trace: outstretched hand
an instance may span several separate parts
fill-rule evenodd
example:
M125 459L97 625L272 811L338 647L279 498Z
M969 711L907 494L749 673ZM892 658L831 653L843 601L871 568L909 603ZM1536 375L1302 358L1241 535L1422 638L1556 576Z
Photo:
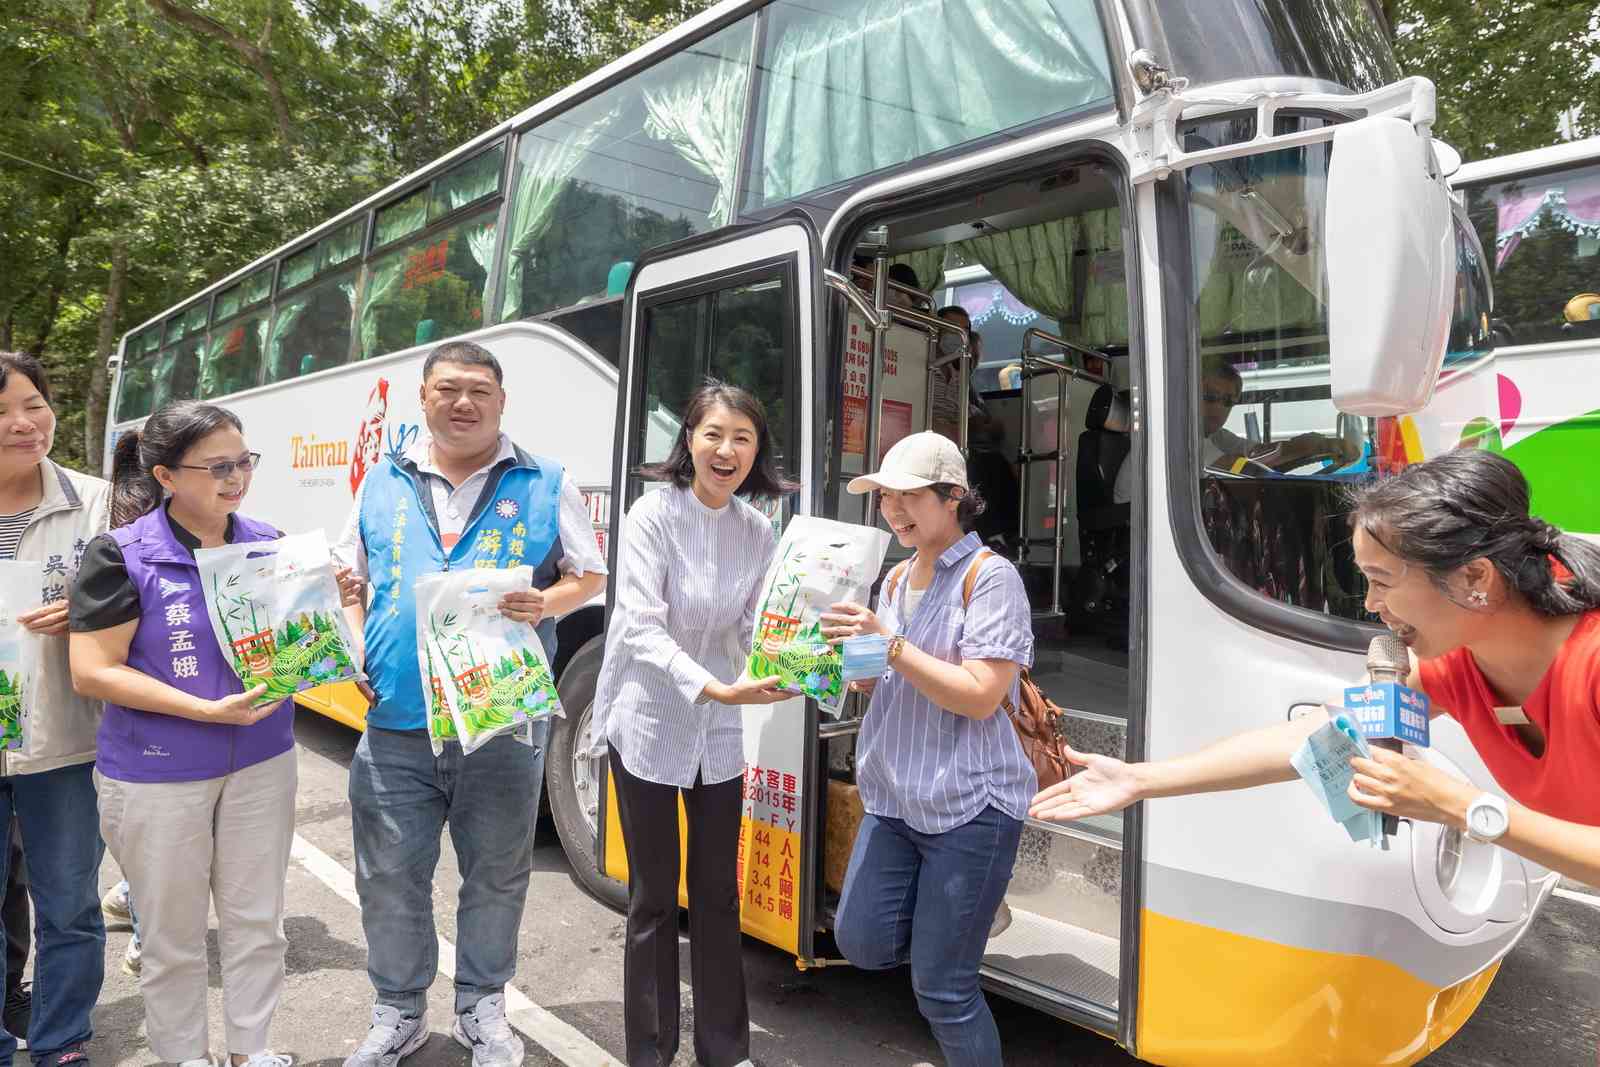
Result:
M1137 772L1133 766L1113 757L1090 753L1080 753L1063 743L1066 757L1071 764L1081 769L1063 781L1042 791L1034 798L1029 811L1031 817L1047 821L1067 822L1091 816L1116 812L1139 800Z

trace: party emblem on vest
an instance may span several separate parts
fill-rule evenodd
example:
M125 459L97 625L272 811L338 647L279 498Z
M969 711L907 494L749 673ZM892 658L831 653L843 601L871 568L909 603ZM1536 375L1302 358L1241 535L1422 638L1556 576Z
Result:
M160 596L164 599L176 593L187 592L191 589L190 583L171 581L165 578L158 579Z
M519 515L520 509L518 504L510 498L501 498L495 502L494 509L496 516L506 520L514 519Z

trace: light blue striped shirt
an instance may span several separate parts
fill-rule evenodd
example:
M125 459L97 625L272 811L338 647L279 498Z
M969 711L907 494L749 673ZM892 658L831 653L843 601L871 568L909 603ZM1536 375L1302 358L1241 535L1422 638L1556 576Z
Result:
M615 599L595 699L591 738L596 755L610 742L631 774L649 781L682 787L723 782L743 774L743 709L695 701L709 681L733 682L744 668L762 582L776 548L771 522L756 509L738 498L720 510L703 505L691 490L675 487L645 493L627 512L620 541Z
M1037 788L1036 775L1004 710L981 721L942 710L891 668L876 685L858 737L856 781L864 808L874 815L901 819L921 833L941 833L966 824L990 804L1014 818L1023 819ZM909 619L900 618L909 584L909 566L896 585L893 604L879 600L877 612L883 623L921 651L955 664L967 660L1007 660L1031 667L1033 656L1032 612L1021 577L1009 560L993 555L980 566L969 605L963 607L962 587L974 553L982 547L977 535L969 533L938 558L933 579ZM1015 683L1009 696L1019 698Z

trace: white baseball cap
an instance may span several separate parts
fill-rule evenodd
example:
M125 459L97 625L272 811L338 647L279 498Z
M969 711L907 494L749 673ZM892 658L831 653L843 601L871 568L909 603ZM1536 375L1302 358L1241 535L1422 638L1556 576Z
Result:
M933 431L925 431L906 436L896 443L885 455L879 470L875 473L859 476L849 482L847 488L851 494L862 494L878 489L906 491L927 487L936 484L950 484L965 490L969 488L966 461L955 442Z

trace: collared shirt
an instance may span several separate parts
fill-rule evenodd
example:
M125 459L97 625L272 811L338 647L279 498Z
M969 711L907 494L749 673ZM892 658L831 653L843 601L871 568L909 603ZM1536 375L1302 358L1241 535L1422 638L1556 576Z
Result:
M408 447L405 454L423 475L431 493L442 544L447 553L459 539L473 513L480 496L487 490L489 471L503 461L515 458L515 447L507 434L500 434L498 454L456 487L438 469L432 457L431 437L421 436ZM563 473L558 523L563 555L558 565L563 575L607 574L607 567L601 555L588 508L569 474ZM352 567L362 578L368 577L367 553L362 549L359 526L366 480L361 481L347 523L332 553L341 565Z
M857 747L856 781L865 810L875 815L902 819L920 833L940 833L962 826L991 804L1012 818L1024 819L1038 781L1008 715L1001 709L982 721L940 708L891 668L876 685L861 727ZM896 585L894 604L880 600L877 613L883 623L921 651L952 663L968 660L1008 660L1028 667L1034 658L1031 607L1020 575L1009 561L994 555L982 562L968 606L962 603L963 581L981 542L975 533L969 533L939 556L933 579L909 617L901 618L909 585L909 571ZM1009 697L1016 702L1020 687L1014 682Z
M645 493L626 516L605 655L594 700L593 743L600 752L609 741L631 774L652 782L683 787L727 781L744 772L743 709L696 701L708 681L733 682L744 668L763 580L776 548L772 525L758 510L737 498L721 509L707 508L690 489L675 487Z

